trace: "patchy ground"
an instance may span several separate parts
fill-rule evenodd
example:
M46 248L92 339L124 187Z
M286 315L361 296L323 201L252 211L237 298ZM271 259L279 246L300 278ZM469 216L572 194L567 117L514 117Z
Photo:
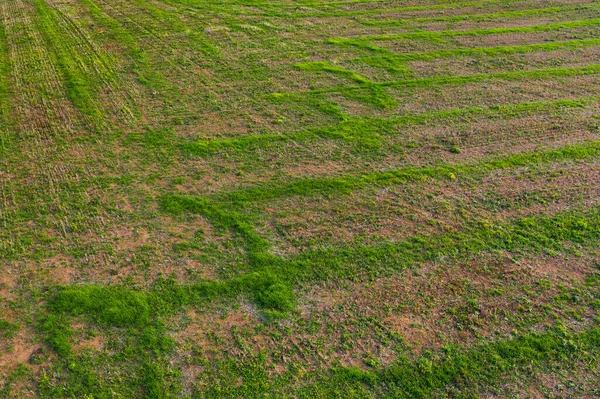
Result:
M599 396L600 310L600 163L599 79L600 3L589 0L375 1L141 0L6 0L0 4L0 396L10 398L329 398L440 397L590 398Z

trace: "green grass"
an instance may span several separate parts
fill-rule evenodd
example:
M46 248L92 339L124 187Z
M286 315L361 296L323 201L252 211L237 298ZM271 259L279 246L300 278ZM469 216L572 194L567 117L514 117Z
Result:
M430 236L417 236L408 240L376 247L361 247L311 251L288 260L271 255L263 249L259 251L248 248L250 270L263 270L269 277L275 273L276 279L290 283L319 278L335 278L348 277L360 271L360 275L371 273L377 274L400 270L447 256L461 256L488 251L506 251L512 253L521 253L551 251L565 251L568 247L567 242L590 246L598 236L598 209L580 214L575 213L546 218L526 218L510 223L486 226L474 226L464 232ZM193 203L194 199L178 196L168 196L165 201L187 204ZM194 213L195 208L190 206L187 212ZM240 284L236 279L234 285ZM231 229L237 228L232 224Z
M378 86L382 88L386 87L407 89L422 88L426 88L449 85L461 85L491 80L514 81L545 79L563 77L595 75L600 71L600 64L594 64L581 67L564 67L540 69L529 71L500 72L492 73L477 74L465 76L437 76L425 78L413 79L408 79L393 81L374 82L370 86ZM313 90L307 93L312 94L338 92L343 93L360 91L364 87L353 85L355 86L339 86ZM300 93L288 94L292 96L301 94Z
M499 72L475 74L463 76L439 75L428 77L375 82L370 81L356 85L344 85L315 89L309 91L288 93L271 93L271 99L280 101L284 100L291 101L306 102L308 98L334 93L340 94L346 98L358 101L379 109L392 108L396 105L396 100L386 89L390 88L406 90L421 89L430 89L442 86L457 86L488 81L525 81L545 79L551 79L595 75L600 71L600 65L593 64L580 67L557 67L524 71ZM335 73L340 74L342 70L345 76L352 73L336 66Z
M268 17L302 18L317 17L329 18L334 17L352 17L364 15L376 15L384 13L436 10L440 10L451 9L459 7L490 6L515 3L513 0L486 0L488 1L470 2L450 2L438 4L380 8L363 10L348 10L350 11L338 10L330 11L326 10L311 12L310 10L297 13L285 13L278 10L263 10L260 12L254 12L253 15ZM202 9L206 8L203 2L196 0L173 0L173 2L180 4L184 4ZM310 7L310 3L306 6Z
M106 129L107 125L97 104L96 88L93 83L93 78L83 69L78 61L78 56L65 38L65 34L60 34L55 14L49 6L42 0L33 0L38 12L39 22L38 28L43 35L49 47L53 49L57 62L64 76L70 100L87 119L94 129L101 130Z
M136 3L143 7L152 17L164 22L171 28L173 33L183 33L187 34L189 38L196 48L208 55L214 56L218 54L217 48L207 40L206 40L202 34L196 31L191 31L189 27L179 21L181 20L175 15L161 8L153 6L146 1L142 0L136 0Z
M239 209L249 203L272 200L272 199L293 196L305 196L334 194L339 195L371 185L382 187L421 181L425 179L451 179L510 168L532 166L546 163L570 160L597 158L600 154L600 141L590 141L577 145L569 145L556 149L492 158L469 164L446 165L423 167L409 167L381 172L375 172L358 176L345 176L334 178L305 179L289 182L276 182L215 195L214 199L219 203Z
M441 58L468 57L483 56L490 57L514 54L522 54L536 52L548 52L560 50L575 50L585 48L598 46L600 43L600 39L581 39L561 42L544 43L523 45L519 46L507 46L485 47L463 49L445 50L418 53L398 54L393 54L382 56L361 57L351 61L385 69L394 72L406 72L407 70L405 63L413 61L432 61Z
M438 236L424 236L386 246L315 252L301 255L294 259L269 258L270 265L264 265L256 271L228 281L203 283L181 286L167 280L159 281L151 292L141 293L118 287L100 287L88 286L60 288L48 301L49 316L40 326L49 344L71 365L75 361L71 348L72 332L64 315L84 315L91 322L114 327L126 327L137 343L128 351L145 355L143 375L151 380L143 385L154 390L146 397L159 397L165 383L163 379L147 372L146 367L157 367L155 360L160 354L169 352L173 348L160 322L161 318L188 306L199 306L206 301L247 292L252 294L257 304L265 309L265 318L279 318L295 308L292 287L302 281L310 281L356 275L389 273L392 267L397 272L424 262L448 257L459 258L487 251L504 251L516 254L537 253L548 250L569 251L572 245L592 247L600 237L600 210L596 208L584 213L565 213L549 218L526 218L502 225L473 228L469 231ZM450 385L474 385L475 381L464 377L484 375L487 383L493 385L507 368L526 363L560 359L566 355L561 349L569 348L570 354L584 353L589 344L599 342L595 329L590 334L552 341L556 335L526 336L513 341L493 343L463 353L447 347L445 356L436 361L426 357L414 362L399 361L379 374L352 369L334 370L334 380L326 379L322 384L366 382L370 386L382 385L408 397L426 397L432 392ZM187 204L190 212L198 211L189 200L181 199L182 207ZM81 370L74 366L69 366L71 374L77 376ZM171 198L171 203L179 199Z
M79 0L74 1L16 0L0 4L0 364L0 396L52 398L390 398L521 396L534 384L548 397L557 393L546 381L562 384L561 396L597 396L599 276L600 205L597 200L597 166L600 155L596 88L591 86L600 70L589 58L597 44L597 3L557 5L508 0L393 3L361 0L321 1ZM484 59L494 70L419 78L410 61L435 62L456 57L470 70ZM494 47L473 47L459 38L488 36ZM402 54L384 49L383 41L407 42ZM473 30L473 23L489 22L498 28ZM443 24L440 32L419 29L429 23ZM548 51L567 55L548 64ZM540 43L538 32L557 40Z
M299 142L321 139L328 140L341 140L345 142L369 146L380 146L385 137L393 135L397 128L424 124L439 121L450 123L466 118L481 116L511 117L550 110L555 110L586 107L594 103L598 97L591 97L574 100L565 100L530 102L497 106L487 108L477 107L439 111L435 111L386 119L370 118L351 118L345 117L339 124L328 127L318 128L285 134L268 134L227 139L218 139L188 142L184 142L178 145L186 152L198 156L208 156L222 150L251 151L281 142L293 140Z
M329 39L328 43L339 45L364 47L376 51L387 51L368 42L375 41L400 40L427 40L435 42L439 42L445 39L457 37L473 37L489 35L497 35L515 33L529 33L546 32L585 27L592 27L600 25L600 19L586 19L581 20L551 24L545 24L522 27L499 28L464 30L448 30L440 32L431 32L427 31L384 35L363 36L355 39Z
M159 72L152 68L148 55L142 48L135 38L115 20L109 16L95 3L91 0L81 0L84 5L89 9L90 14L98 24L102 26L108 33L113 40L123 45L128 55L135 63L133 69L137 76L140 82L152 88L157 89L164 87L165 83L164 78Z
M534 333L520 335L512 339L504 339L471 348L448 347L441 351L429 354L414 360L400 360L385 368L366 371L357 368L339 367L326 371L320 370L302 378L303 383L297 383L293 371L286 372L273 381L263 371L265 362L259 358L240 364L227 363L220 366L221 379L214 381L207 389L204 396L209 398L228 397L257 397L264 395L305 398L318 397L345 397L357 398L380 397L409 398L428 398L434 395L450 395L453 387L458 387L467 395L478 397L476 388L483 385L494 386L510 378L523 378L528 375L532 364L539 368L544 368L551 364L564 364L566 368L578 360L596 363L599 333L597 327L578 333L558 329L538 334ZM243 376L241 385L233 383L239 376Z
M458 15L434 17L412 18L405 20L401 19L395 20L387 20L365 21L360 23L369 26L404 26L408 24L435 22L444 22L483 21L483 22L498 19L518 19L526 17L551 16L563 13L567 11L596 9L596 5L592 4L578 4L576 5L569 5L553 7L546 7L512 11L504 11L482 14L476 14Z
M11 124L10 111L10 104L9 100L10 92L8 77L10 72L10 63L7 52L6 34L3 26L0 26L0 121L2 125L0 129L0 154L5 155L9 150L13 141L13 136L10 132L9 128Z

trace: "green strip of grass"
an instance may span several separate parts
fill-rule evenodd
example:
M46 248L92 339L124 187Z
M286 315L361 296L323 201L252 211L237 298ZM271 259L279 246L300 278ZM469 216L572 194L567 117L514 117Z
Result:
M374 67L379 67L392 72L398 72L407 73L407 68L405 63L413 61L430 61L441 58L467 57L470 56L497 56L538 52L548 52L560 50L575 50L584 48L593 47L600 45L600 39L583 39L567 41L533 44L528 45L512 46L480 47L474 48L447 50L441 50L429 52L423 52L377 56L363 57L350 60L352 62L361 62ZM329 66L324 65L322 70L329 71ZM307 65L304 70L310 70Z
M351 80L357 83L365 84L372 83L369 79L357 73L338 66L332 65L327 62L307 62L303 63L298 63L294 64L294 67L300 70L307 72L325 72L332 73L337 75Z
M249 252L250 272L230 280L206 282L184 286L171 286L172 293L161 294L160 298L177 298L181 304L200 303L204 300L237 295L241 292L248 292L264 308L269 316L279 317L281 313L292 309L295 302L292 290L298 283L335 279L353 279L394 274L419 265L424 262L442 259L461 259L492 251L521 255L532 255L544 253L556 254L572 251L593 250L600 236L600 208L596 207L583 212L566 212L550 217L544 216L528 217L517 220L494 224L473 224L462 231L435 235L418 235L402 241L376 246L368 246L315 250L287 258L276 256L266 252ZM168 196L168 201L181 203L181 207L188 206L187 212L198 213L192 205L195 199L179 196ZM162 304L163 308L173 308L168 304Z
M227 212L206 199L181 196L167 196L162 198L161 207L164 211L173 214L181 214L187 211L204 215L209 218L217 225L235 230L245 241L250 252L262 252L269 248L268 242L257 234L254 230L253 226L240 214L233 212Z
M544 52L563 50L576 50L600 45L600 39L581 39L568 41L511 46L482 47L424 52L397 54L391 52L385 55L362 57L349 60L354 63L364 63L371 66L385 69L391 72L409 74L410 70L406 66L406 62L417 61L430 61L440 58L447 58L477 56L497 56L523 53ZM351 70L322 61L316 62L295 63L294 67L303 71L317 73L324 72L333 74L350 80L363 86L368 86L376 83L363 76Z
M211 200L195 197L169 194L161 197L161 209L166 212L179 215L188 212L204 215L220 226L230 229L246 239L249 270L264 270L279 277L275 280L295 281L296 276L302 280L315 277L312 273L327 273L332 270L338 270L336 276L340 277L340 270L356 261L360 263L360 271L373 270L367 263L379 262L375 269L403 267L437 257L441 252L449 256L459 252L482 251L491 249L513 251L523 248L561 251L560 245L553 245L567 237L556 225L547 231L563 235L559 237L541 232L548 227L529 220L525 223L511 226L476 228L465 233L431 237L419 237L389 246L343 250L319 251L303 255L294 262L268 254L269 244L255 233L248 217L239 214L234 210L246 208L248 204L285 197L335 194L342 195L372 184L381 187L418 181L429 178L451 180L463 175L473 177L478 174L488 174L496 170L526 166L533 167L544 163L595 158L600 157L600 141L573 146L567 146L554 150L508 156L479 162L474 164L448 165L421 168L409 167L393 171L381 172L360 176L303 180L290 183L272 184L217 195ZM572 225L580 225L585 231L588 227L578 218ZM597 224L598 215L597 211L590 216ZM570 234L567 239L575 239L576 235ZM598 233L598 229L594 226L593 233ZM349 276L358 271L352 269Z
M593 362L600 350L600 329L593 328L577 334L570 334L564 329L538 334L528 334L512 339L483 344L470 349L446 348L445 353L438 358L431 359L424 356L413 362L399 361L382 371L374 381L370 379L372 373L362 373L363 381L385 383L396 397L427 398L437 391L441 391L450 386L473 385L496 385L502 377L521 369L521 373L528 373L527 367L533 364L539 365L543 362L562 362L583 357ZM353 376L359 377L352 368L339 376L349 382Z
M429 167L409 167L383 172L376 172L359 176L350 176L330 178L305 179L292 182L272 182L257 186L215 195L212 200L229 207L238 208L259 201L266 201L283 197L320 195L333 193L340 194L350 192L368 185L387 186L422 180L427 178L446 179L463 175L473 175L481 173L488 173L493 170L500 170L517 167L532 166L552 162L595 158L600 156L600 141L592 141L577 145L568 145L561 148L530 153L510 155L492 159L487 159L472 164L444 165Z
M381 82L374 83L384 87L395 87L418 88L445 85L457 85L495 79L507 81L546 79L556 77L560 77L583 76L596 74L600 72L600 64L587 65L589 66L577 67L551 68L528 71L502 72L487 74L481 74L466 76L444 76L429 78L397 81ZM360 87L355 88L360 90Z
M93 80L78 62L77 54L74 52L73 47L68 46L69 39L65 35L60 33L60 29L53 11L43 0L32 0L37 9L38 15L37 28L42 34L48 46L52 51L65 78L67 88L70 100L80 112L84 115L95 130L100 131L107 126L102 112L94 101L97 97L96 88L92 82Z
M409 18L405 19L393 20L362 21L362 24L369 26L405 26L408 24L418 23L439 22L483 21L487 21L497 19L516 19L525 17L548 16L559 14L568 11L576 11L593 10L599 7L595 4L578 4L576 5L571 5L552 7L547 7L531 9L510 11L503 11L492 13L480 14L457 15L437 17Z
M207 156L220 150L229 149L241 151L249 151L256 148L262 148L267 144L285 141L304 141L317 139L338 140L370 146L380 146L382 135L393 135L399 127L424 124L431 121L442 121L446 123L451 123L464 118L479 116L496 116L511 117L525 114L536 111L540 112L571 108L581 108L598 101L599 97L595 96L576 100L563 100L521 103L486 108L474 107L444 111L427 112L387 119L357 118L347 118L338 124L333 126L317 128L286 134L267 134L228 139L222 139L188 142L179 145L184 152L197 156Z
M383 13L391 13L450 9L472 7L476 7L500 5L507 5L516 2L515 0L487 0L489 1L469 2L450 2L439 4L419 5L361 10L349 10L323 11L303 10L296 7L289 7L294 11L285 12L274 10L252 11L252 15L256 15L272 17L297 18L320 17L352 17L362 15L379 15ZM175 0L176 2L198 7L203 7L203 4L197 0Z
M141 83L151 88L156 89L162 88L166 86L165 80L161 74L152 68L149 56L137 43L135 37L130 34L120 23L109 16L98 6L91 0L81 0L81 3L87 7L91 16L98 25L103 27L110 38L124 47L127 55L134 61L134 72Z
M420 265L424 262L442 259L468 259L476 255L491 251L499 251L516 255L551 254L562 253L585 247L593 251L595 240L600 239L600 209L596 207L586 212L568 212L552 217L542 216L528 217L517 220L495 224L473 225L460 232L435 235L419 235L391 244L376 246L337 248L309 251L289 260L287 265L282 262L271 268L279 271L286 283L295 284L305 281L339 278L353 279L357 276L370 276L387 275Z
M480 390L500 388L504 379L530 381L532 365L541 373L567 371L574 364L583 362L591 367L597 367L600 350L600 329L589 326L586 330L574 332L563 328L550 329L541 333L528 333L479 344L469 348L448 345L442 350L427 353L415 359L402 358L385 367L368 370L348 367L333 367L328 370L317 370L311 373L303 373L301 378L293 371L286 371L275 377L268 375L267 360L258 356L244 361L227 360L217 363L215 372L207 375L211 378L202 396L207 398L238 397L323 398L396 398L417 399L437 397L458 397L471 398L480 397Z
M295 301L291 288L301 282L337 278L353 278L395 273L428 261L444 258L458 258L488 251L501 251L513 254L535 254L552 251L561 252L585 248L592 250L600 237L600 208L596 207L583 212L566 212L553 216L528 217L494 225L474 225L461 232L436 235L419 235L406 240L375 247L354 247L343 249L318 250L287 258L270 255L254 271L233 279L222 281L208 281L186 285L178 285L169 280L159 280L152 290L143 294L120 287L105 287L85 286L60 288L48 301L48 310L57 318L63 315L86 315L96 322L108 326L144 328L156 317L178 311L184 306L199 305L207 300L235 296L243 292L250 293L259 305L270 312L284 312L293 309ZM60 354L69 355L70 338L65 326L54 319L43 328L49 335L49 342ZM193 200L183 199L181 206L188 206L187 212L197 213ZM179 200L183 197L172 197L171 202Z
M9 79L11 66L9 57L5 30L3 24L0 24L0 156L4 156L12 147L14 135L10 132L10 126L12 125L10 115L10 90Z
M448 38L459 37L494 35L514 33L533 33L554 31L564 29L570 29L600 25L600 19L589 19L565 22L554 24L544 24L521 27L493 28L489 29L462 30L449 30L438 32L423 31L388 35L375 35L349 39L345 38L339 38L329 39L328 43L345 46L356 46L376 51L381 51L386 52L389 51L368 42L374 41L399 40L426 40L438 42Z
M236 1L228 2L228 4L233 4L242 6L266 8L291 8L299 6L306 7L328 7L345 5L383 3L383 0L378 0L374 1L370 0L349 0L345 1L329 1L325 2L319 1L302 1L299 3L287 3L251 1ZM216 2L212 2L203 2L203 4L212 5L222 5L223 1Z
M524 80L546 79L558 77L564 77L594 75L600 72L600 64L587 65L589 66L577 67L551 68L527 71L502 72L483 74L478 74L463 76L437 76L425 78L413 79L407 79L395 81L373 82L368 87L376 86L383 87L412 89L415 88L428 88L437 86L452 85L461 85L490 80L517 81ZM337 92L345 95L351 92L357 92L365 89L365 85L355 86L337 86L303 92L285 93L276 93L271 95L275 98L292 97L309 94L332 93Z
M175 32L186 33L196 49L197 49L208 55L214 56L218 54L217 48L213 45L200 33L189 28L189 27L182 23L178 16L161 8L153 6L144 0L136 0L134 1L156 19L159 20L168 25L171 33Z

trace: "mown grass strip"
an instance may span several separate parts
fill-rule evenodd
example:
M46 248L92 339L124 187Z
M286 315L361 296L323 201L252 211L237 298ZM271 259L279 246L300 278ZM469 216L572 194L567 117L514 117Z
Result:
M97 97L96 89L93 80L78 61L78 57L73 48L67 44L70 40L65 35L60 33L60 27L53 11L43 0L31 0L36 7L38 14L37 27L43 36L47 44L51 48L63 75L65 79L70 100L75 106L88 120L88 121L95 130L100 131L107 126L102 112L97 105L95 100Z
M333 272L337 278L349 270L348 265L360 264L360 271L392 269L396 270L440 256L466 255L475 251L502 250L513 252L522 249L563 251L561 242L565 240L573 241L581 238L576 231L583 230L595 237L600 233L600 208L586 214L594 224L591 228L577 215L564 214L560 220L548 223L529 219L500 226L475 226L462 233L451 233L434 236L419 236L393 244L376 247L369 247L312 251L294 258L286 259L269 254L269 243L254 232L249 216L238 213L238 209L245 209L251 204L290 196L337 195L348 194L367 185L382 187L421 181L425 179L455 179L461 176L474 176L515 167L531 167L552 162L592 159L600 156L600 140L557 149L484 160L474 164L444 165L424 168L408 167L393 171L372 173L367 175L335 178L305 179L290 183L273 183L216 195L209 199L191 196L170 194L160 197L160 209L167 213L181 215L187 212L204 215L221 227L230 229L246 239L250 270L263 271L270 276L277 275L276 280L290 284L313 278L323 278ZM357 270L351 269L349 276L355 274Z
M432 235L418 235L401 241L373 246L359 246L314 250L290 257L275 256L267 252L250 253L250 272L229 280L219 281L208 281L185 286L171 286L169 293L162 294L161 298L178 298L176 305L162 304L163 309L192 304L199 304L203 301L238 295L244 291L255 297L258 304L278 318L282 313L293 309L295 299L292 288L301 283L335 279L356 279L394 274L429 261L469 258L486 252L497 251L521 256L547 253L554 255L570 251L593 250L600 236L600 206L585 211L571 211L552 216L537 216L496 223L471 224L461 231ZM177 195L169 195L162 198L172 204L179 202L178 212L197 213L198 209L192 203L198 199Z
M167 85L164 77L157 71L153 69L148 55L138 44L135 38L117 21L108 15L96 4L91 0L80 0L81 3L86 6L89 11L91 16L97 24L105 29L105 31L110 38L124 47L126 53L134 62L133 70L136 75L139 82L151 88L156 89L163 88Z
M161 208L166 212L173 214L180 214L186 211L203 215L210 219L215 225L232 229L238 233L246 242L248 251L253 252L261 252L269 249L269 243L255 232L253 226L241 215L235 212L229 212L225 211L207 199L192 198L181 196L167 196L162 199L161 204Z
M399 361L381 372L374 382L384 383L398 397L427 398L437 391L441 391L450 386L473 385L496 385L503 377L521 368L521 373L528 373L527 366L534 364L538 366L544 362L563 362L567 360L576 360L587 359L593 363L597 363L597 356L600 352L600 329L592 328L572 335L564 328L540 334L527 334L511 339L488 343L465 350L460 350L455 347L446 349L446 353L433 361L425 356L413 362ZM343 377L353 377L353 369ZM369 382L370 372L362 374Z
M385 55L361 57L348 60L353 63L364 63L371 66L385 69L391 72L408 74L410 71L405 64L412 61L430 61L441 58L453 58L473 56L495 56L541 52L548 52L560 50L576 50L600 45L600 39L592 39L582 39L558 42L544 43L539 43L524 45L467 48L398 54L386 51ZM306 62L293 64L295 68L303 71L316 73L323 72L334 74L365 86L375 83L363 76L351 70L323 61L316 62Z
M438 42L448 38L507 34L514 33L533 33L554 31L562 29L570 29L600 25L600 19L596 18L551 24L544 24L521 27L491 28L489 29L461 30L449 30L438 32L423 31L402 33L389 35L378 35L366 36L355 38L336 38L328 39L327 42L332 44L344 46L356 46L379 52L388 52L388 50L370 43L370 42L375 41L406 40L426 40Z
M273 17L296 18L323 17L349 17L365 15L379 15L385 13L394 13L418 11L428 11L474 7L481 7L499 5L506 5L517 2L515 0L486 0L488 1L470 2L450 2L438 4L420 5L360 10L345 10L327 11L329 10L316 11L298 8L304 6L303 4L298 7L290 7L294 10L285 12L274 10L267 10L260 12L252 11L252 15ZM202 3L197 0L174 0L177 2L198 7L202 7Z
M334 74L348 79L353 81L357 83L366 84L372 83L372 81L365 77L353 71L328 63L328 62L321 61L319 62L311 62L295 63L294 66L295 68L305 72L326 72Z
M230 4L252 7L269 8L274 8L305 7L326 7L359 4L385 3L385 0L346 0L344 1L329 1L325 2L321 1L303 1L299 3L271 2L247 1L237 1L227 2ZM215 2L209 1L202 4L211 5L223 5L222 1Z
M373 82L367 85L336 86L308 91L302 91L290 93L274 93L270 95L275 98L300 96L308 94L331 93L341 93L364 90L370 86L413 89L414 88L429 88L437 86L452 85L460 85L491 80L516 81L525 80L545 79L557 77L567 77L593 75L600 72L600 64L587 65L589 66L539 69L528 71L500 72L468 75L464 76L436 76L424 78L408 79L393 81Z
M288 397L341 397L348 392L378 393L381 397L426 398L449 389L480 389L495 386L508 376L518 376L531 372L531 364L540 369L556 370L559 364L568 365L572 362L583 362L593 367L597 364L600 351L600 328L588 325L583 330L573 331L558 326L539 333L533 332L481 343L469 348L456 345L446 345L443 350L425 353L415 358L402 357L389 365L369 370L360 368L335 366L328 370L321 370L317 373L304 375L304 383L299 387L291 382L286 372L274 378L263 372L268 367L265 361L250 360L248 364L235 364L235 368L251 368L242 374L256 376L240 383L234 383L227 378L214 382L206 393L206 397L222 397L224 391L235 397L250 395ZM101 325L127 327L133 338L137 338L137 347L127 347L127 353L136 357L144 366L140 373L145 376L138 382L142 389L154 388L156 394L145 397L166 397L167 392L161 392L164 385L164 376L147 370L155 355L168 352L174 347L163 325L155 320L187 306L198 303L194 296L198 293L186 286L179 286L170 281L160 281L148 294L120 287L103 287L89 286L60 288L48 302L50 315L41 326L47 340L70 365L65 370L83 382L79 388L86 393L100 393L102 389L93 377L79 367L71 351L71 333L66 316L83 315ZM228 365L218 364L219 369ZM293 384L294 392L288 390Z
M237 208L259 201L266 201L284 197L297 196L308 196L334 193L338 194L347 193L364 187L368 185L387 186L423 180L427 178L448 179L452 176L472 175L517 167L532 166L558 161L590 159L600 156L600 141L591 141L576 145L568 145L561 148L530 153L509 155L502 157L483 160L472 164L444 165L429 167L409 167L383 172L376 172L358 176L349 176L330 178L304 179L291 182L273 182L247 188L214 195L213 201L228 207Z
M459 259L491 251L501 251L516 255L530 255L544 253L556 253L587 248L593 250L600 236L600 207L595 207L585 211L570 211L551 216L536 216L490 224L474 224L459 232L430 235L418 235L401 241L374 246L365 246L314 250L290 257L264 256L262 264L256 266L252 272L228 280L218 281L205 281L194 284L180 285L163 281L145 296L128 297L121 289L113 287L102 288L74 287L62 287L48 303L49 308L53 313L86 314L92 315L97 322L116 326L145 325L152 316L175 311L192 304L200 304L204 301L234 296L244 292L254 295L259 305L272 310L287 311L293 308L292 287L302 282L344 278L356 278L396 273L424 262L445 258ZM193 203L194 199L173 195L169 202L180 201L183 211L194 214L200 211Z
M600 45L600 39L584 39L559 42L541 43L525 45L509 46L482 47L461 49L430 51L432 52L422 52L363 57L350 60L350 62L360 62L375 67L379 67L392 72L405 72L408 70L405 63L415 61L431 61L442 58L451 58L475 56L487 56L492 57L505 55L520 54L539 52L550 52L560 50L574 50L598 46ZM336 72L337 71L326 64L321 70ZM307 65L303 69L309 71L312 69Z
M361 24L369 26L406 26L410 24L420 23L441 22L447 22L478 21L488 21L498 19L515 19L527 17L547 16L551 16L563 13L569 11L578 11L593 10L598 8L598 4L576 4L574 5L566 5L562 6L538 8L522 10L504 11L482 14L476 14L456 15L436 17L426 17L391 20L362 21Z
M3 24L0 22L0 155L3 155L9 151L13 143L14 134L11 133L10 128L12 124L11 120L10 103L10 86L9 79L11 66L8 52L8 48L5 29Z
M274 310L289 310L289 304L294 302L291 288L303 282L312 282L333 279L354 279L394 274L430 261L468 258L487 252L499 251L516 255L553 254L584 249L593 250L600 236L600 207L595 207L585 211L571 211L552 216L536 216L490 224L471 224L461 231L432 235L418 235L401 241L373 246L352 246L337 248L311 250L291 257L280 257L269 253L253 254L262 261L252 264L250 273L225 281L209 281L178 288L173 298L182 298L181 303L189 303L247 292L257 295L264 295L264 291L278 291L282 304L278 305L276 297L270 303L266 299L259 303ZM195 198L169 195L168 199L171 203L179 201L182 207L192 204ZM197 213L193 207L183 208L186 212Z
M584 248L593 250L596 240L600 239L600 208L595 207L585 211L569 211L553 216L539 215L491 224L472 224L461 231L432 235L419 235L393 243L383 244L376 246L351 246L308 251L265 268L266 272L276 270L282 275L281 280L290 284L297 284L304 281L336 279L354 279L357 275L368 276L388 275L432 261L443 259L468 259L479 254L497 251L522 256L563 253Z
M153 17L158 20L168 25L170 33L185 33L191 40L195 48L208 55L214 56L218 54L218 49L205 38L202 33L196 31L191 29L186 25L182 23L178 16L161 8L153 6L144 0L135 0L135 2Z
M207 156L222 150L231 149L241 151L248 151L254 148L260 148L271 143L287 141L305 141L317 139L338 140L370 146L379 146L382 136L395 134L398 127L418 125L433 121L442 121L446 123L451 123L460 119L477 116L501 116L510 117L529 113L556 110L563 108L581 108L594 103L600 100L599 96L594 96L575 100L563 100L521 103L484 108L480 107L473 107L421 113L386 119L368 118L347 118L338 124L333 126L316 128L287 134L269 134L250 136L228 139L219 139L188 142L180 144L181 149L187 153L197 156Z

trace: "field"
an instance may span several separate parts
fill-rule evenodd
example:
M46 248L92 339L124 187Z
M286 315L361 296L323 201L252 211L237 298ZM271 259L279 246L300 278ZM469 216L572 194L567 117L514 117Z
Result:
M0 398L595 398L600 391L600 0L1 0L0 5Z

